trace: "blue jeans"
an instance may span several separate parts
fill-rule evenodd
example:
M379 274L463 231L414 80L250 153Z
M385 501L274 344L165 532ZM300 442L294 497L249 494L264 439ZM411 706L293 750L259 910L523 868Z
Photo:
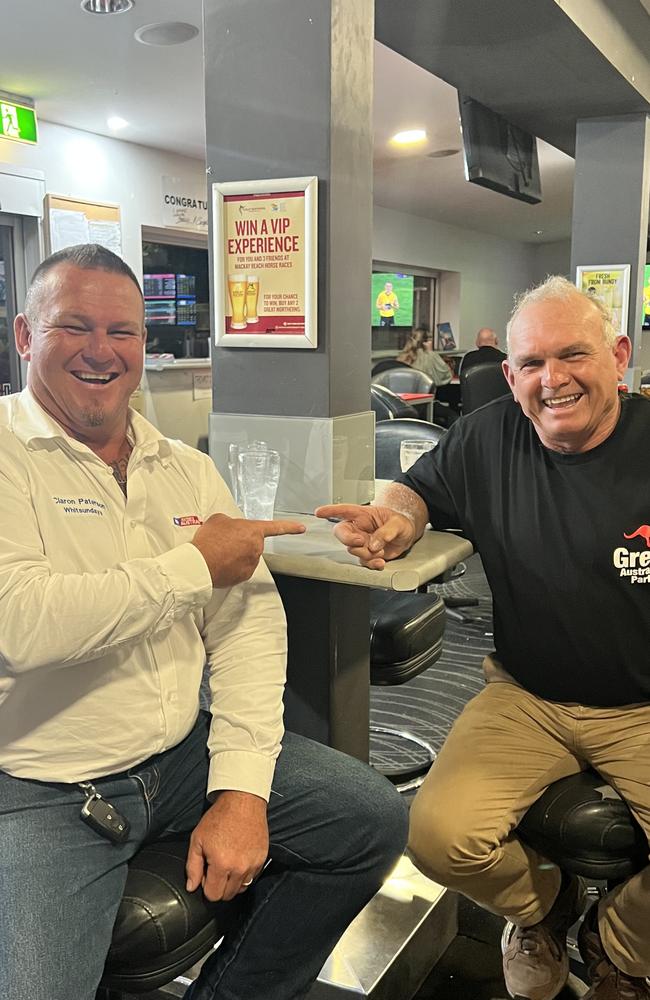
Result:
M0 772L0 997L6 1000L93 1000L100 979L130 859L143 843L193 829L206 807L208 714L200 713L194 729L181 744L123 773L95 781L96 789L130 819L131 831L127 843L115 846L82 823L78 815L85 796L76 785L39 782L14 778ZM345 927L375 892L405 846L407 821L404 806L388 781L363 764L332 749L287 732L275 774L268 810L272 870L244 894L244 918L205 964L200 976L185 995L192 1000L291 1000L304 996Z

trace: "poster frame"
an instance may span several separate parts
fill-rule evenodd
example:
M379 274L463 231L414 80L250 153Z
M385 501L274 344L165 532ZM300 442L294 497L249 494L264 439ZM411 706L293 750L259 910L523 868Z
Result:
M318 341L317 335L318 235L318 206L317 201L318 179L315 175L306 177L274 178L246 181L216 182L212 184L213 236L213 285L215 292L214 318L215 324L215 343L221 347L252 348L273 348L316 349ZM255 332L226 333L227 276L225 266L224 242L226 234L225 207L225 197L235 195L266 195L270 198L278 197L289 191L304 191L304 268L305 334L290 334Z
M622 264L606 265L576 265L576 286L581 292L585 293L583 278L585 273L597 271L604 273L619 273L622 280L622 300L620 328L616 328L616 336L628 336L629 293L631 268L631 264Z

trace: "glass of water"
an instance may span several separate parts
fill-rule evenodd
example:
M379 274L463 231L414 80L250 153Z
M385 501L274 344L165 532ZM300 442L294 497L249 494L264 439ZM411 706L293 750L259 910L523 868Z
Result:
M240 493L239 486L238 455L244 451L269 451L267 443L263 441L254 441L243 445L232 443L228 445L228 466L230 477L232 494L237 506L241 508L243 503L243 499Z
M245 518L253 520L269 520L273 518L275 499L279 481L280 467L280 457L278 451L268 450L245 450L238 453L237 463L238 494Z
M422 455L431 450L436 446L436 442L432 440L418 439L404 439L400 445L400 466L402 472L406 472Z

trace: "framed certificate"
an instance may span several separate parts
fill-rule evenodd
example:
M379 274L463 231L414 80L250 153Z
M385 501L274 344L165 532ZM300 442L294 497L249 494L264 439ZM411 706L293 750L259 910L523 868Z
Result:
M302 177L238 182L213 183L212 187L213 209L213 257L215 300L215 340L221 347L316 348L317 341L317 177Z

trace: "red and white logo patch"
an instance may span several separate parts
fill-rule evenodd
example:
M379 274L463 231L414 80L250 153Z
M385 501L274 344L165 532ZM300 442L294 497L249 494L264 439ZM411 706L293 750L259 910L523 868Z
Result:
M204 522L196 515L187 515L178 517L174 516L173 519L174 524L181 527L190 526L199 526Z

